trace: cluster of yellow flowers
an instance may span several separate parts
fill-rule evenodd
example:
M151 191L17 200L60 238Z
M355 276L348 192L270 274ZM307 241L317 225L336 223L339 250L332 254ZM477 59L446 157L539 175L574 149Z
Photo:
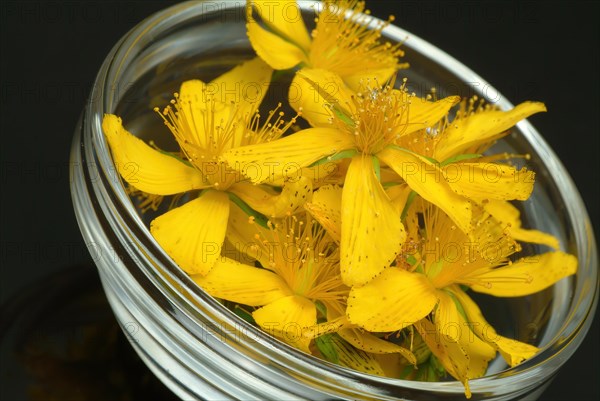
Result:
M177 195L169 210L152 221L149 229L159 245L207 292L231 306L238 314L289 344L315 356L364 372L398 378L437 380L448 374L464 383L466 396L470 396L468 380L482 376L498 351L511 367L536 354L537 347L501 336L489 325L469 292L478 292L500 297L520 297L540 291L576 272L577 258L558 250L559 242L549 234L522 228L518 209L509 202L527 200L534 187L534 172L513 165L527 156L489 153L490 146L520 120L546 109L542 103L526 102L506 112L474 99L419 97L408 92L405 81L395 81L403 54L398 45L381 42L381 32L391 21L376 23L358 0L326 1L316 9L315 28L309 33L294 0L269 1L247 0L247 34L257 56L210 82L195 80L184 82L169 106L157 111L180 145L180 152L164 152L130 134L116 115L105 115L103 128L121 176L142 196L141 208L158 207L164 196ZM258 112L275 74L289 77L289 96L265 117ZM536 243L551 251L519 258L520 242ZM285 121L283 109L294 108L296 116Z

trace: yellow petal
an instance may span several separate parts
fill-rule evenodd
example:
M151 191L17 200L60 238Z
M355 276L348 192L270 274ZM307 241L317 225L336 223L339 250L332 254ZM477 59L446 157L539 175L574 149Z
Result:
M512 367L516 366L525 360L532 357L539 352L539 348L523 342L497 335L493 342L505 361Z
M223 255L240 261L247 264L253 264L255 260L259 261L263 267L270 266L272 259L269 255L263 248L258 245L257 233L259 238L270 237L271 231L261 226L252 219L235 204L231 204L230 209L229 221L226 236L228 241L234 248L234 250L225 249L222 253ZM230 252L226 254L225 251Z
M446 130L441 134L439 142L437 144L434 156L437 160L445 160L453 156L464 153L471 148L490 142L496 139L519 121L526 118L535 113L546 111L545 104L537 102L524 102L509 111L490 110L478 112L467 117L452 122Z
M345 169L343 172L341 166L347 159L342 159L340 160L336 160L320 162L310 166L295 170L291 169L287 177L281 176L268 181L270 186L279 187L283 187L286 181L291 178L294 179L298 178L300 174L311 179L313 184L313 188L317 188L323 185L335 183L342 185L343 181L343 176L345 176Z
M482 204L485 210L497 219L497 220L507 224L509 224L513 227L521 227L520 214L518 209L510 203L506 201L492 199Z
M337 333L342 327L350 325L345 316L341 316L327 321L322 323L319 323L313 326L307 328L303 331L303 335L308 338L314 339L325 334Z
M184 81L181 85L179 92L179 98L189 101L191 108L196 109L200 109L205 110L208 104L208 100L206 96L207 92L207 84L203 81L196 79ZM211 92L217 92L218 86L216 86Z
M442 168L445 179L456 193L477 201L488 199L511 200L527 200L533 190L535 179L535 173L524 168L518 170L512 166L495 163L452 163Z
M340 160L333 160L315 164L315 165L304 168L302 171L304 176L310 177L313 181L313 187L317 188L324 185L339 184L339 185L343 184L343 178L345 174L345 170L343 170L344 163L350 159L342 159Z
M214 166L214 156L223 144L232 142L227 138L232 132L243 131L244 126L241 113L238 113L236 104L231 102L225 103L213 98L231 96L231 100L237 98L241 101L241 94L233 87L233 92L227 92L228 88L213 83L207 84L199 80L188 80L181 85L179 96L177 100L177 114L173 117L175 126L171 128L180 145L200 168L206 163ZM237 133L236 137L242 135Z
M263 99L269 88L273 71L263 60L257 57L239 65L218 77L206 85L206 94L216 101L226 104L235 102L240 109L240 114L243 115L251 109L256 109Z
M463 232L467 233L471 231L471 221L472 213L470 201L455 193L446 181L444 180L443 175L438 166L428 160L410 152L398 149L393 149L388 147L377 154L377 157L390 167L407 182L408 185L424 199L436 205L441 209L460 227Z
M558 239L552 235L538 230L534 230L510 227L508 230L510 234L514 239L518 241L530 243L541 244L546 245L556 250L560 248L560 244Z
M338 363L341 365L364 373L381 376L385 375L384 371L375 357L369 353L355 348L338 336L331 336L330 339L338 357Z
M389 266L399 252L406 237L403 226L400 220L400 213L394 208L378 180L373 169L372 157L359 155L353 158L346 176L342 197L342 220L340 250L340 262L342 279L347 286L362 285L368 282Z
M496 350L491 346L475 335L464 318L458 312L457 306L451 296L442 290L438 292L439 301L435 316L436 329L441 337L444 337L444 343L455 342L460 345L460 349L464 351L456 352L458 348L448 347L449 354L456 364L461 363L466 365L466 367L460 367L459 371L467 371L467 378L471 379L483 376L486 372L489 361L496 356ZM466 354L466 359L462 356Z
M330 121L333 115L331 107L335 107L341 112L346 115L350 115L354 110L352 97L356 94L348 88L339 76L334 73L325 70L304 68L296 74L290 86L289 97L290 105L298 112L314 127L331 127Z
M577 258L572 255L561 252L550 252L539 255L524 258L508 266L476 272L467 279L475 283L470 287L475 291L502 297L515 297L533 294L551 286L560 280L576 273L578 263Z
M465 387L465 392L466 398L471 398L471 393L468 381L468 358L466 351L459 342L452 341L447 337L439 334L435 325L427 319L422 319L414 325L425 342L431 351L443 365L446 371L456 379L462 382Z
M409 103L408 114L408 125L399 132L404 136L419 130L434 126L437 122L447 115L450 109L460 101L460 96L450 96L440 100L433 102L419 97L413 96L408 97L406 93L400 93L400 91L396 91L400 97L406 98Z
M154 149L127 131L123 126L120 117L108 114L103 117L102 127L109 144L117 170L124 180L141 191L157 195L170 195L207 187L207 183L204 183L201 172L187 165L175 158Z
M339 243L341 239L341 222L342 188L336 185L325 185L313 193L312 201L305 204L305 208L327 231L332 238Z
M532 357L539 352L539 348L523 342L497 335L494 342L495 345L505 361L512 367L514 367L526 360Z
M411 255L418 258L417 256L418 252L416 248L416 244L410 239L415 239L421 237L417 214L421 209L422 200L419 200L417 194L405 183L389 187L386 191L392 202L392 205L402 214L404 211L406 214L403 221L407 237L402 253L406 256ZM412 200L408 203L412 196ZM405 209L408 205L406 212Z
M530 358L538 352L538 348L529 344L525 343L498 335L494 329L485 319L476 303L465 293L461 289L457 289L453 292L461 304L469 322L469 325L477 336L496 348L509 365L513 367L525 360Z
M458 311L456 305L450 296L443 291L438 291L439 303L435 313L435 325L427 319L423 319L415 323L415 327L431 351L438 359L450 375L462 382L465 387L465 394L467 398L471 398L471 393L468 380L485 375L489 361L496 355L495 349L477 337L471 330L468 324Z
M290 295L279 299L253 312L252 314L256 322L263 330L287 343L304 351L310 354L309 346L311 339L303 336L303 331L316 323L316 309L314 304L306 298L295 295Z
M380 166L380 174L381 180L380 180L384 186L389 183L389 188L393 187L402 182L401 178L395 173L392 169L385 165L381 165L383 166Z
M197 153L203 150L213 150L214 144L221 144L224 140L232 147L241 145L246 129L246 119L254 113L267 93L273 71L266 63L259 58L254 58L239 65L208 83L197 80L186 81L181 85L178 102L179 107L177 119L179 123L178 132L180 143L191 143L191 152ZM221 138L233 134L233 141L229 138Z
M153 236L160 245L183 270L190 274L199 274L206 275L214 265L215 261L219 258L227 227L230 205L228 197L225 193L208 189L204 194L193 200L160 216L152 221L150 229Z
M380 338L361 329L353 328L346 329L341 329L338 334L356 348L374 354L382 354L397 353L401 355L411 364L416 365L417 361L415 355L408 349Z
M424 275L417 273L411 273L405 270L391 267L387 269L377 277L367 284L361 287L352 287L348 299L347 314L349 321L372 332L388 332L400 330L427 316L432 310L437 302L437 297L435 289Z
M184 150L188 142L196 148L204 150L209 149L210 141L210 136L214 133L213 124L209 118L209 114L213 113L220 114L224 117L224 111L229 112L231 108L220 103L216 110L211 109L211 113L208 112L209 102L206 93L206 83L199 80L189 80L182 83L179 94L178 103L180 105L179 114L175 117L181 128L176 130L174 134Z
M358 92L364 90L366 82L376 82L383 85L385 83L389 81L392 76L398 70L394 66L389 68L370 69L365 72L358 72L352 75L346 74L343 76L343 80L346 85L351 89ZM401 66L407 66L405 64Z
M496 219L509 226L508 230L510 234L514 239L519 241L546 245L556 250L560 248L560 244L558 239L552 235L536 230L523 229L521 226L520 213L518 209L506 201L491 200L483 205L486 211L496 218Z
M406 184L402 184L398 185L394 185L385 190L394 206L401 213L404 209L408 200L409 196L413 190Z
M270 182L283 177L289 179L295 179L303 175L302 169L323 158L353 147L354 143L351 136L337 130L329 128L314 128L303 130L278 140L261 144L239 147L224 153L222 157L229 164L231 168L240 171L254 183Z
M286 296L291 295L291 291L285 282L276 274L268 270L246 265L227 258L222 257L217 259L213 267L206 276L200 275L192 275L191 277L195 282L212 296L234 302L252 306L260 306L268 304Z
M300 47L269 31L263 28L249 15L248 17L247 30L248 37L256 53L268 64L273 68L277 70L282 70L289 69L303 62L307 62L307 58L305 53Z
M311 40L308 32L303 20L301 10L296 1L297 0L278 0L274 1L268 0L252 0L250 3L261 17L261 21L267 25L270 29L280 36L306 50L310 49Z
M268 217L277 218L292 214L299 208L309 199L312 192L312 182L308 177L302 176L297 179L287 181L283 187L281 193L277 194L268 188L247 183L239 183L232 186L229 190L238 196L252 208Z

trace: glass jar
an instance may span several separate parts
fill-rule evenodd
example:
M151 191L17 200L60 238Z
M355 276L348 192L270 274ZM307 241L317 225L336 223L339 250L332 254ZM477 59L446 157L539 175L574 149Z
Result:
M433 383L409 381L367 375L325 362L287 346L240 319L201 289L177 267L151 236L145 216L140 214L130 199L115 167L101 129L102 116L107 113L119 114L130 131L146 140L153 139L163 148L173 147L152 107L166 105L183 80L197 78L209 81L254 54L246 37L244 2L216 2L200 1L175 5L143 21L119 41L103 63L75 132L72 150L72 198L82 234L95 261L106 295L123 330L144 362L175 394L185 399L347 399L414 400L463 398L463 385L455 381ZM542 349L537 355L516 367L508 369L499 358L491 363L486 377L470 381L474 400L537 399L563 363L574 353L590 326L598 298L597 253L592 231L584 206L572 181L552 150L528 122L518 124L511 135L497 145L497 150L532 154L527 164L538 173L534 194L523 206L524 224L551 233L560 239L562 249L579 257L579 268L576 276L563 280L552 288L533 296L491 305L497 316L489 319L502 334L526 341L534 341ZM456 94L466 97L477 95L507 110L513 106L479 76L445 53L411 34L403 46L412 68L401 73L408 78L410 89L422 95L435 85L439 95ZM391 25L382 32L392 42L403 41L409 33ZM310 2L300 2L307 21L312 21Z

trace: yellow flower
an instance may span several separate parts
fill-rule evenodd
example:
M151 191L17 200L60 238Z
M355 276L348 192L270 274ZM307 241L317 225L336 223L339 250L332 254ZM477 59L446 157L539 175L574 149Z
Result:
M292 215L274 223L269 223L269 229L248 222L248 217L242 213L234 211L227 239L240 250L248 254L260 262L262 268L240 263L229 258L220 257L211 271L206 275L193 275L192 277L202 288L215 297L251 306L261 306L251 314L259 326L269 333L306 352L310 352L309 347L311 336L304 335L306 331L317 324L317 301L325 305L328 311L344 310L343 301L349 290L343 284L339 275L339 254L337 248L327 234L313 219Z
M381 153L380 158L405 181L420 196L441 208L466 233L471 231L472 203L480 205L488 201L527 200L534 188L535 174L524 167L520 169L506 163L499 163L498 160L509 159L512 155L505 154L488 156L480 155L498 139L507 134L510 128L519 121L533 114L547 110L541 102L525 102L508 111L501 111L489 106L474 108L472 98L468 104L464 100L454 119L450 120L447 115L423 131L417 131L403 135L396 140L395 145ZM510 222L517 223L512 218Z
M484 157L473 152L482 152L520 120L545 109L542 103L526 102L505 113L490 107L467 108L464 101L455 118L449 122L448 111L458 101L458 97L450 97L434 102L412 97L402 90L391 90L386 97L386 91L376 87L361 93L354 93L348 90L339 79L329 72L303 71L298 74L297 81L302 90L296 101L291 103L314 127L333 128L357 135L357 150L375 155L382 164L398 175L390 177L383 169L381 173L382 183L393 185L403 181L422 197L443 209L465 233L471 232L472 202L480 204L488 200L526 200L533 190L535 174L525 168L518 169L513 166L495 161L511 155ZM325 135L328 131L316 131L310 136L307 131L300 140L304 143Z
M282 216L294 210L302 204L312 189L310 180L301 177L288 183L280 193L267 186L252 185L237 172L231 170L219 159L222 153L234 147L273 140L281 136L294 120L286 125L273 111L262 128L258 124L257 109L270 82L272 71L262 60L256 58L237 67L209 83L197 80L184 82L179 93L161 115L180 145L182 157L154 149L127 131L118 116L106 115L103 121L103 129L111 149L119 173L133 187L148 194L157 195L172 195L202 189L199 195L183 205L171 210L152 221L151 232L157 241L182 269L191 274L206 274L220 255L232 202L242 207L249 207L268 216Z
M299 8L295 0L268 1L264 0L248 0L247 32L251 43L257 54L276 70L290 69L299 65L303 68L313 68L327 70L339 75L350 88L358 89L365 78L386 82L398 68L405 68L407 64L399 64L397 59L404 55L398 46L380 42L381 31L393 20L392 16L387 22L375 24L372 17L361 13L365 12L365 2L356 0L324 1L316 19L316 26L310 36L305 25ZM253 10L260 17L258 22L253 16Z
M228 241L241 253L234 256L229 252L217 261L214 268L206 276L196 275L191 276L202 288L215 297L251 306L262 306L252 314L257 324L268 332L288 343L307 352L311 352L309 345L314 338L335 333L351 347L329 336L327 341L331 341L341 359L340 363L368 373L383 374L377 362L370 354L399 354L410 363L416 363L415 357L408 349L381 339L349 323L345 317L346 299L349 288L342 283L339 268L339 249L334 239L308 215L294 215L278 221L267 229L259 226L238 210L232 210L227 235ZM323 305L325 312L321 311L321 322L317 320L317 302ZM255 268L251 260L257 260L263 268ZM246 262L244 255L253 259ZM355 365L347 365L353 361Z
M489 212L502 221L513 226L513 234L521 235L520 239L528 235L532 242L551 244L557 249L556 242L548 236L540 236L539 233L519 231L520 222L517 215L504 200L527 200L534 188L535 174L524 167L519 169L507 163L499 163L498 161L524 156L505 154L486 156L482 155L496 140L508 134L510 128L519 121L532 115L546 110L544 104L537 102L525 102L508 111L501 111L489 105L480 104L475 108L476 97L467 101L463 101L453 120L446 116L423 131L417 131L400 136L395 143L397 147L388 149L380 155L382 160L407 182L410 187L425 199L438 206L447 213L464 232L469 232L471 228L468 218L473 213L464 213L471 206L455 199L457 194L481 206L490 201ZM437 182L438 195L433 189L433 181ZM447 200L441 199L439 195L446 196Z
M393 207L380 182L380 161L390 160L397 151L389 148L398 137L431 126L445 115L459 98L453 97L436 102L431 102L411 97L404 89L396 90L388 86L372 88L363 93L355 93L344 85L337 76L326 71L306 70L299 73L307 82L300 98L299 104L294 105L310 121L317 127L304 130L271 143L237 148L225 153L223 157L234 169L242 169L248 164L263 166L251 180L258 183L286 176L291 165L295 169L304 168L320 160L333 160L343 157L351 157L351 162L346 173L342 198L341 267L344 283L350 286L365 284L393 262L405 238L399 211ZM468 203L448 188L437 189L441 185L433 180L428 190L443 204L454 205L456 198L461 205ZM337 90L334 97L317 92L326 85L333 82ZM310 106L315 104L312 93L319 94L318 110L311 110ZM329 112L326 123L322 117L323 110ZM373 234L378 237L376 250L372 239ZM470 223L470 215L465 218Z
M533 294L576 272L577 258L558 251L523 258L513 263L507 258L518 249L500 226L495 226L493 219L483 212L475 230L478 240L477 244L455 227L454 223L436 207L429 205L414 210L407 225L421 227L417 222L419 213L424 223L421 229L422 238L412 237L406 242L411 245L398 261L398 265L386 269L376 278L362 287L352 287L348 298L347 315L349 321L369 331L388 332L399 330L414 324L424 340L449 373L465 384L469 396L468 379L483 376L489 362L498 350L512 367L538 352L536 347L498 335L484 318L477 306L460 286L467 286L473 291L501 297L515 297Z

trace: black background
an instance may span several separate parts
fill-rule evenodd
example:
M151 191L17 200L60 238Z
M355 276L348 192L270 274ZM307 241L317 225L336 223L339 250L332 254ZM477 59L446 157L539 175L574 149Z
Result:
M75 125L101 62L119 38L142 19L173 2L110 2L3 2L1 6L1 130L1 254L0 300L4 303L36 279L47 277L57 268L70 265L91 263L73 215L69 189L69 152ZM546 102L549 112L529 119L556 152L572 176L587 206L597 238L599 226L599 113L599 28L593 2L535 2L529 1L479 2L381 1L371 0L368 4L374 15L385 18L389 13L396 16L395 24L436 45L468 66L489 82L514 104L528 99ZM598 399L598 315L595 322L579 350L564 366L542 399Z

